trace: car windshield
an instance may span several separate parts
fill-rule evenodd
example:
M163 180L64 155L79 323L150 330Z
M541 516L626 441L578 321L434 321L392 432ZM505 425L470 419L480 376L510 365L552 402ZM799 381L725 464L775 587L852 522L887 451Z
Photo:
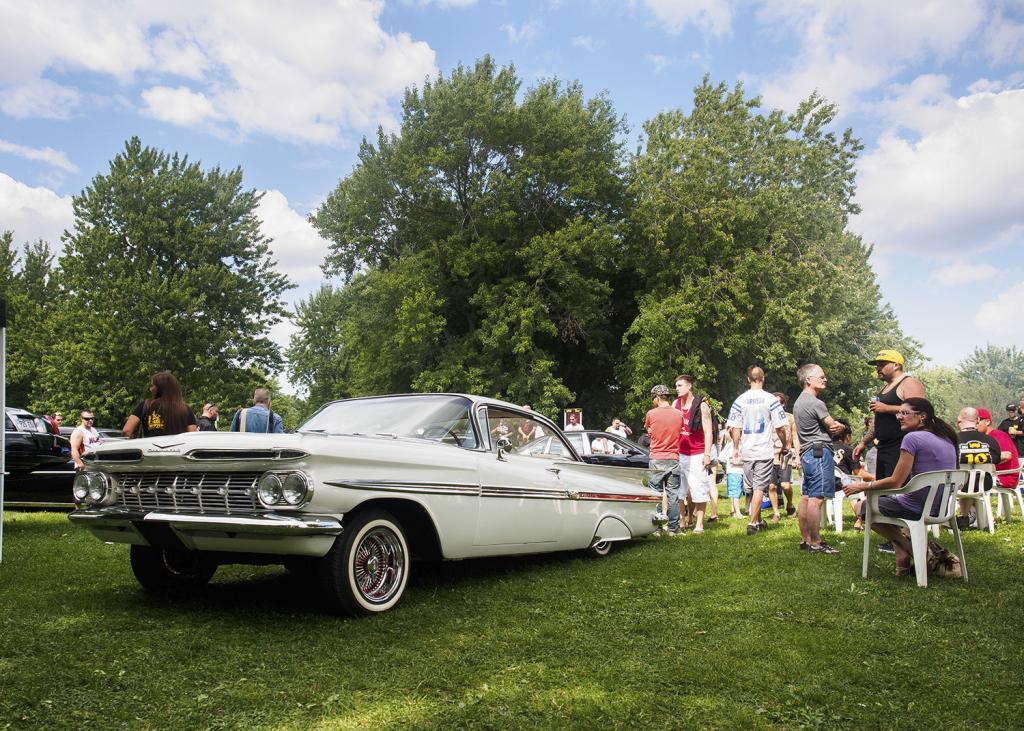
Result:
M340 434L373 435L397 438L416 438L442 442L465 448L477 448L477 439L471 424L471 401L460 396L424 394L340 401L326 405L302 425L298 431Z

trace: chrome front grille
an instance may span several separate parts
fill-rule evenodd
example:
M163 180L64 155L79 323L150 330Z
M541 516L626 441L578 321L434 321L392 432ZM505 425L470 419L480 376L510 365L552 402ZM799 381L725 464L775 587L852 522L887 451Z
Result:
M256 484L262 472L210 472L206 473L156 472L116 473L112 475L118 492L118 503L125 508L147 510L156 509L228 514L233 513L245 513L263 509L256 496Z

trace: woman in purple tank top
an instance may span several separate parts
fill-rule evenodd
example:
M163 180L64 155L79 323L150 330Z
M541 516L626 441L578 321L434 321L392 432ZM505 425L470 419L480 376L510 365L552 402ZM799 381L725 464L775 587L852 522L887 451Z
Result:
M924 472L958 468L957 434L949 424L936 417L933 405L927 399L914 397L903 401L896 415L904 436L900 448L899 460L891 476L877 481L852 483L844 488L846 495L874 489L891 489L901 487L914 475ZM884 515L915 520L920 518L927 495L926 488L908 494L881 496L878 502L880 512ZM896 556L896 575L901 576L911 571L912 544L897 526L889 524L873 524L871 528L892 542Z

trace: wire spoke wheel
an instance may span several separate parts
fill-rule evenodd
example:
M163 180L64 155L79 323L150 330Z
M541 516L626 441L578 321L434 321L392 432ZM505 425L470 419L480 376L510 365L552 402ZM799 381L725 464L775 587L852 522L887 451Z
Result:
M405 570L405 557L402 545L397 535L385 527L377 527L365 534L354 551L353 568L356 583L359 591L366 600L375 603L383 603L389 601L402 586Z
M350 615L375 614L390 610L400 601L409 579L411 555L404 530L396 518L388 512L377 508L368 507L353 513L343 525L343 531L328 554L318 561L318 572L329 608Z

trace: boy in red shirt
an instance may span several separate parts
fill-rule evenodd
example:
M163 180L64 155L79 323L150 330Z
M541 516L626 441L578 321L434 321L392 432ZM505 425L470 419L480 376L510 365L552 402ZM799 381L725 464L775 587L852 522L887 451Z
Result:
M648 411L645 420L645 429L651 438L649 469L650 469L649 486L664 493L667 499L668 531L669 535L676 535L681 532L680 525L679 490L680 485L679 466L679 447L683 424L683 413L673 408L669 397L670 391L666 385L657 385L650 390L653 408Z

